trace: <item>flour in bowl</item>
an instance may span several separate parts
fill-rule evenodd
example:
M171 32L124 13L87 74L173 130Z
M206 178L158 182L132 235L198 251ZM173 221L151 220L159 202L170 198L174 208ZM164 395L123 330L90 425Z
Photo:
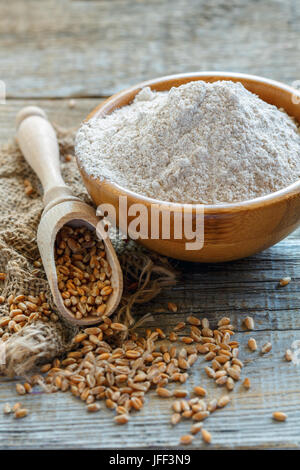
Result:
M265 102L244 88L242 84L225 81L210 83L196 81L172 89L168 92L156 92L146 88L140 91L131 104L116 110L112 114L100 119L93 119L81 125L76 137L76 152L80 162L86 172L93 177L104 178L142 195L169 202L217 204L224 202L234 202L251 199L279 190L297 181L300 177L300 133L297 123L283 111Z

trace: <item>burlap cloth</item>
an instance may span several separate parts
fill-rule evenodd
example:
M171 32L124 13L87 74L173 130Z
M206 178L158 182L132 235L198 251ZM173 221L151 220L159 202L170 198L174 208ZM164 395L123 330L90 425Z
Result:
M0 152L0 272L6 272L6 280L0 283L0 294L6 298L11 294L36 295L42 291L46 293L47 300L57 314L43 268L37 269L32 262L40 258L36 240L36 233L43 208L42 201L42 190L39 180L24 159L15 140L4 146ZM166 259L141 249L135 244L121 241L116 234L113 241L123 269L125 289L120 306L116 313L117 320L125 322L131 326L134 322L133 317L133 309L135 304L149 301L160 292L163 287L174 284L176 274ZM38 322L26 325L21 331L12 335L6 342L6 363L0 367L0 373L7 375L23 375L40 363L62 355L71 348L72 339L79 330L60 320L56 322ZM65 160L66 155L74 155L74 140L75 130L64 130L55 125L60 148L62 173L66 183L70 186L74 195L86 202L92 204L83 184L74 158L70 161ZM28 197L24 191L24 179L30 180L35 192ZM133 294L127 292L126 285L137 280L138 288ZM0 316L8 315L8 305L5 303L0 306Z

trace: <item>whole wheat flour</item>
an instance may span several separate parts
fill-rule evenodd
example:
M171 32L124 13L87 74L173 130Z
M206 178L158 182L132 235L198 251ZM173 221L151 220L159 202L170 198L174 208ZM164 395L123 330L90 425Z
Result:
M137 193L165 201L188 203L212 203L233 202L251 199L276 191L295 182L300 176L300 132L296 122L283 111L265 102L244 88L242 84L225 81L210 83L197 80L166 92L153 92L147 87L138 94L132 104L117 110L105 118L89 121L81 126L76 139L76 152L86 172L95 177L105 178Z

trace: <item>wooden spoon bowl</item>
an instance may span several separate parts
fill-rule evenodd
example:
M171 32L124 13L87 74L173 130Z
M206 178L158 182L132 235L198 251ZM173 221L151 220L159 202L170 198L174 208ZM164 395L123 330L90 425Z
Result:
M172 236L173 230L173 219L171 215L171 238L166 240L161 237L154 239L137 240L144 246L161 254L184 260L203 262L222 262L241 258L254 254L275 244L287 236L300 225L300 179L288 187L274 193L251 200L241 202L216 205L206 205L204 209L204 244L202 249L196 251L192 250L187 250L185 245L188 240L184 236L180 239L176 239ZM99 105L86 119L100 119L120 107L130 104L136 95L143 87L148 86L157 91L165 91L191 81L202 80L209 82L220 80L229 80L242 83L248 90L256 94L263 100L280 108L284 108L289 115L300 121L300 94L290 87L274 81L250 75L242 74L211 72L186 74L164 77L141 83L127 90L118 93ZM161 201L149 198L125 189L110 181L93 178L87 174L77 158L78 165L85 185L90 195L96 204L111 203L116 209L118 223L119 196L127 196L128 209L132 204L144 204L148 211L149 229L151 225L151 204L167 204ZM178 210L178 205L169 203L171 212ZM190 209L195 219L196 213L195 205L190 205ZM134 217L128 217L128 225Z
M93 325L102 321L102 318L94 315L88 315L80 319L75 318L71 311L65 305L61 293L58 288L58 282L54 256L55 243L58 232L65 226L77 227L84 226L92 231L96 231L98 238L103 241L105 248L107 260L112 269L111 282L113 291L108 300L105 312L105 316L110 316L117 308L121 298L123 287L123 280L121 268L116 254L109 238L106 237L103 227L93 208L87 204L75 199L72 201L66 201L56 205L46 212L44 212L39 225L37 235L37 241L40 253L54 300L60 314L71 323L78 325L85 326Z

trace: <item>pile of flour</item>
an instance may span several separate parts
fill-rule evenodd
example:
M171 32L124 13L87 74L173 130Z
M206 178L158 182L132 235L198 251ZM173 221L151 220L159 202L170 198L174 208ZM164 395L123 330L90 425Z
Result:
M138 94L132 104L117 110L104 118L83 123L76 137L76 153L86 172L94 177L105 178L140 194L165 201L173 202L214 204L247 200L276 191L296 181L300 176L300 131L294 120L274 106L268 104L244 88L242 84L225 81L210 83L196 81L172 89L168 92L153 92L147 87Z

